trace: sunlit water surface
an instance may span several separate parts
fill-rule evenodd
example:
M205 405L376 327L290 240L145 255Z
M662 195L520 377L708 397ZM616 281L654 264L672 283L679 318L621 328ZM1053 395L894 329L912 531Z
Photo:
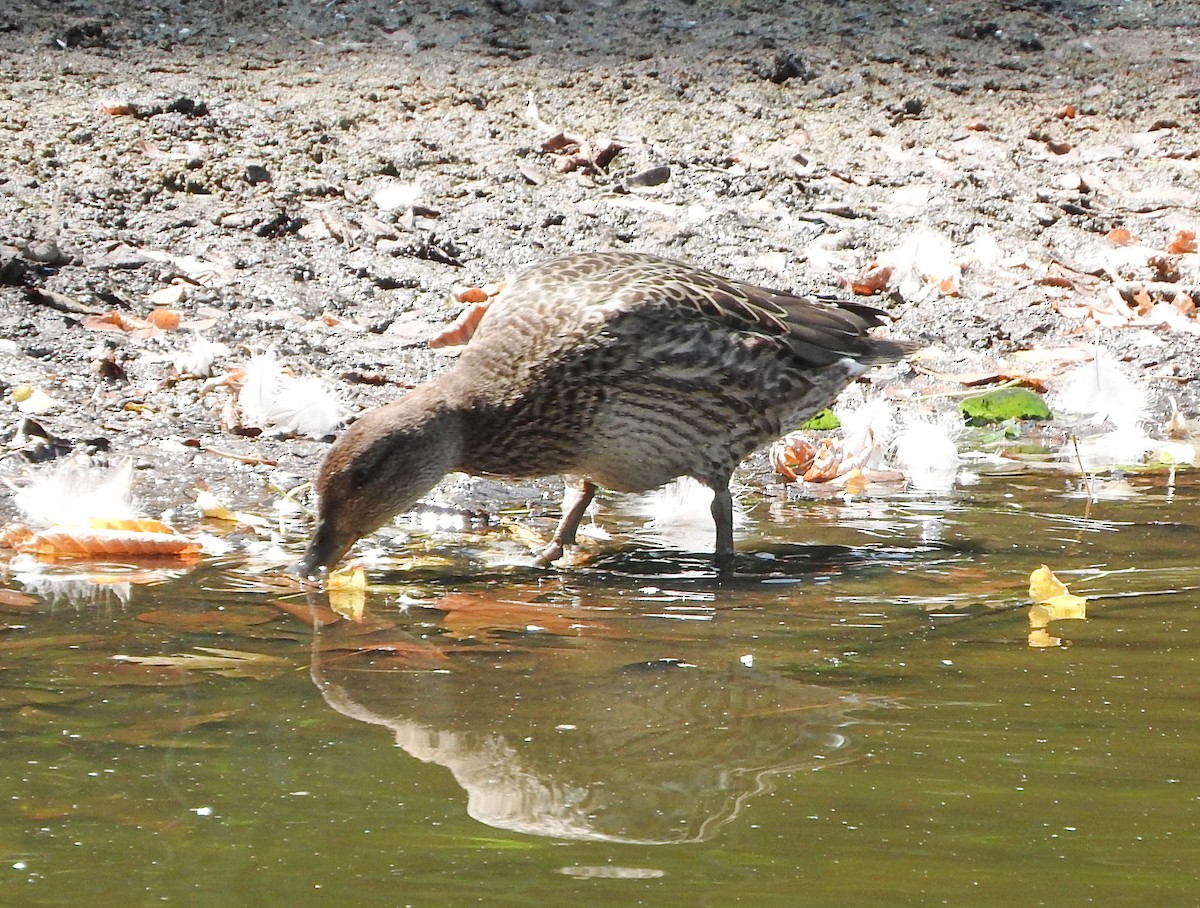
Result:
M717 578L704 558L637 540L633 504L616 503L600 519L615 537L588 566L542 573L487 566L491 536L446 539L409 569L370 574L380 588L332 602L359 622L231 560L145 585L138 574L10 574L1 611L0 905L368 905L1099 905L1196 904L1200 899L1200 757L1195 478L1160 473L1101 486L1094 502L1061 476L992 477L954 494L844 503L758 500L741 541L737 576ZM1027 577L1043 561L1088 601L1086 618L1030 629Z

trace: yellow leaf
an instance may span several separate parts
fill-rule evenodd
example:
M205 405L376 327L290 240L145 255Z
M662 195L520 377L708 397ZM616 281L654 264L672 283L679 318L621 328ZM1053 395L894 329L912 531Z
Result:
M1067 593L1067 588L1053 573L1048 566L1043 564L1031 573L1030 578L1029 595L1034 603L1042 602L1053 597Z
M352 621L361 622L365 611L365 595L367 586L365 572L360 564L356 564L333 572L328 577L325 584L328 595L329 605L332 610Z
M1028 638L1028 646L1035 648L1051 648L1059 646L1062 644L1061 638L1051 636L1043 626L1042 628L1031 628Z
M1086 618L1086 599L1069 593L1065 584L1060 581L1045 564L1031 572L1029 594L1033 602L1028 613L1030 629L1028 641L1031 647L1046 648L1062 645L1061 639L1050 635L1047 630L1051 621Z
M1069 594L1064 594L1030 606L1029 621L1031 628L1046 628L1051 620L1086 619L1086 599Z
M236 521L237 517L231 509L217 496L207 489L198 489L196 493L196 506L205 518L229 521Z
M196 505L204 518L240 524L254 528L263 528L269 526L269 521L262 516L231 510L223 500L207 489L200 488L196 490Z

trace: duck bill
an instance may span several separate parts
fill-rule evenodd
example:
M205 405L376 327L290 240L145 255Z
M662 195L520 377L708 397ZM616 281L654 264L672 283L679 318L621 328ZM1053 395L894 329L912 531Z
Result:
M309 578L317 577L327 572L339 562L356 540L354 537L347 539L339 535L330 521L319 520L314 534L304 555L290 570L302 577Z

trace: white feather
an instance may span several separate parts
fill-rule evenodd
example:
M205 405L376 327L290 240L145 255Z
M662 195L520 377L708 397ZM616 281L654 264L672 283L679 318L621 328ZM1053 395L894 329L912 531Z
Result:
M1053 409L1101 423L1107 423L1117 428L1133 429L1145 418L1148 406L1148 390L1128 373L1126 368L1102 348L1097 348L1093 361L1077 367L1067 376L1064 386L1050 401Z
M314 376L298 378L286 374L272 352L253 356L248 364L238 402L245 423L272 434L285 435L299 434L320 437L332 433L345 416L342 407L322 380Z
M893 462L901 470L912 487L923 490L947 490L953 487L959 468L957 441L962 429L962 422L957 413L946 413L939 416L914 416L906 419L892 441Z
M711 508L713 497L712 490L690 477L680 477L664 486L648 493L639 499L636 510L646 521L644 529L650 538L660 543L684 549L705 550L713 545L715 531ZM734 493L734 526L736 531L746 524L746 513Z
M86 457L63 462L14 495L14 501L24 520L32 526L86 526L92 518L126 519L136 517L137 512L132 495L132 462L126 461L110 468L97 466Z

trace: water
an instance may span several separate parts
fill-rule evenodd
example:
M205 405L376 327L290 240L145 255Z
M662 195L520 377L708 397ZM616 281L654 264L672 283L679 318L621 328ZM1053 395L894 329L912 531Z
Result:
M753 511L736 578L716 578L703 558L633 540L632 504L603 518L620 541L586 568L540 573L485 566L501 543L489 537L455 539L417 570L375 574L358 624L230 559L149 583L93 582L11 577L0 611L0 717L5 737L0 775L0 904L367 905L1138 905L1200 901L1197 670L1196 478L1155 473L1101 484L1094 502L1056 474L989 478L949 496L852 503L764 502ZM1088 617L1032 632L1026 606L1029 571L1045 561L1088 603ZM182 668L113 659L179 655L218 657Z

